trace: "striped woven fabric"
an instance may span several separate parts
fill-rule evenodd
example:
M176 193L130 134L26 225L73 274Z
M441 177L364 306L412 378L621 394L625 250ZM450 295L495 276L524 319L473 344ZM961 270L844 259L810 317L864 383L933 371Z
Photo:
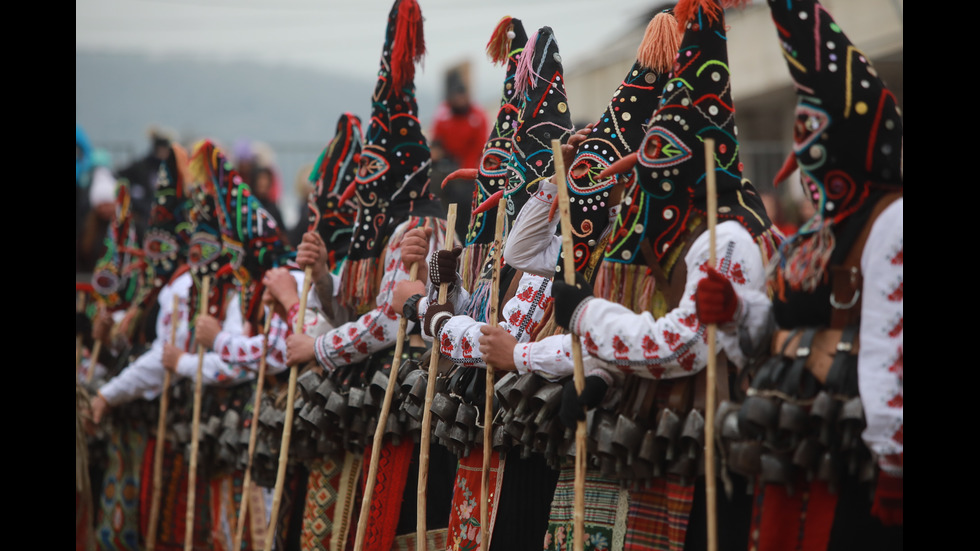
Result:
M310 467L303 517L303 524L301 536L301 550L306 551L328 551L330 540L333 529L334 508L337 503L339 478L343 464L327 458L315 460Z
M677 477L670 475L667 479L661 478L653 479L649 488L634 489L630 494L630 502L625 543L625 551L638 551L659 550L679 551L683 550L694 493L694 484L682 485Z
M587 470L586 474L585 489L585 539L584 550L604 551L610 549L616 517L619 492L619 486L616 481L602 477L598 471ZM544 550L564 551L573 548L574 523L573 519L574 499L574 466L570 462L562 467L552 504L548 530L545 536Z
M141 458L146 444L145 430L135 424L121 423L112 429L107 444L108 463L100 495L96 536L99 549L105 550L134 551L140 549L139 517L140 477Z
M791 495L784 486L779 484L758 484L753 509L750 548L759 551L777 551L783 549L793 549L803 551L817 551L827 549L830 539L838 496L830 492L825 482L815 481L811 483L802 482Z
M233 547L233 532L237 522L237 515L240 509L242 484L245 471L233 471L235 472L221 474L213 477L208 481L211 519L211 541L214 551L230 551Z
M448 549L447 544L447 529L440 529L436 530L430 530L426 532L426 548L434 551ZM417 548L417 539L415 533L396 536L394 542L391 548L392 551L415 551Z

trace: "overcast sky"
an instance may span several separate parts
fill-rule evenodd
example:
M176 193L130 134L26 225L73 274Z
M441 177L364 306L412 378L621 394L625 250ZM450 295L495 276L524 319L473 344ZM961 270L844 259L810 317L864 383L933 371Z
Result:
M377 70L390 0L76 0L76 49L98 52L201 56L207 59L239 60L244 59L338 72L373 79ZM664 2L637 0L421 0L428 52L417 84L433 89L440 84L444 70L462 61L471 60L475 71L473 86L496 94L500 73L487 60L484 49L491 32L504 14L522 19L529 34L544 24L553 27L567 68L629 28L636 26L647 10Z

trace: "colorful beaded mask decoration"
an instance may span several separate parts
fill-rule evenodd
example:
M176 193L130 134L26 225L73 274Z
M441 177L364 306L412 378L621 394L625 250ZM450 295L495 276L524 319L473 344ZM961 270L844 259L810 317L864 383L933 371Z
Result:
M574 159L568 169L566 182L569 192L574 254L576 270L590 280L605 250L602 238L609 224L610 194L614 185L629 186L633 173L603 177L599 175L614 163L637 149L644 137L648 123L656 108L680 40L677 23L673 16L664 12L654 17L648 26L643 42L638 49L637 59L613 95L604 111L594 125L590 134L577 148Z
M362 146L362 137L360 119L355 115L346 112L339 117L334 137L321 154L310 173L310 181L315 183L315 188L308 198L309 215L308 231L317 231L327 248L329 268L334 271L347 255L350 243L357 207L352 198L341 199L346 189L353 185Z
M371 119L365 131L365 141L358 166L354 191L358 199L359 210L349 253L349 260L377 258L381 255L389 227L393 227L410 216L435 216L441 214L441 205L429 191L430 151L419 120L414 81L415 63L420 62L425 51L421 10L416 0L396 0L390 12L377 82L373 93Z
M894 190L903 187L902 169L903 123L895 97L886 87L865 55L855 47L825 8L814 0L770 0L769 4L782 50L795 85L797 98L793 156L776 180L783 179L798 166L805 190L817 209L817 216L801 232L815 231L821 224L839 222L860 208L873 190Z
M188 171L188 160L186 152L181 146L171 143L168 158L160 164L154 191L154 203L151 210L149 225L144 236L143 245L149 278L155 289L159 289L166 284L179 266L187 256L189 236L187 218L188 199L185 188Z
M642 253L647 263L661 262L674 243L685 234L696 217L706 218L706 176L704 139L711 138L715 141L714 156L718 198L718 222L737 220L757 238L768 232L771 224L760 199L751 185L743 181L731 91L723 10L716 0L684 0L675 7L674 13L685 32L670 75L665 85L660 105L638 150L633 171L638 184L624 195L623 209L614 225L613 234L606 252L607 261L633 264Z
M555 169L551 142L556 139L565 144L572 132L573 126L565 92L562 61L557 42L550 27L544 26L529 38L517 68L515 88L521 102L518 125L513 142L513 154L508 166L508 183L503 195L508 214L514 216L535 189L538 182L552 176Z
M137 296L143 283L144 266L143 261L143 252L138 243L135 224L132 219L131 198L128 180L119 179L116 186L115 203L115 216L109 227L105 240L106 252L97 262L93 273L92 282L94 290L102 302L110 311L121 310L129 307Z
M517 123L521 97L515 92L515 75L527 38L522 22L517 18L505 17L497 26L488 44L487 51L495 63L506 63L506 70L499 108L494 124L483 150L480 165L476 170L477 187L474 193L473 212L465 242L467 246L477 244L486 245L493 241L497 207L508 182L508 163L513 154L513 139ZM515 194L507 204L509 220L513 219L527 197L526 193L523 198ZM496 197L496 206L476 210L482 205Z

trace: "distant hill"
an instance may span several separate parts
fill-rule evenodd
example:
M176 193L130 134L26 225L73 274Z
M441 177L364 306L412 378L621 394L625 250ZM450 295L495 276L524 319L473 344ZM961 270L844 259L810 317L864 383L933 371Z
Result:
M76 119L95 145L109 149L115 165L120 166L145 153L148 147L146 130L153 124L175 130L184 144L205 136L217 139L228 149L239 139L259 140L268 144L276 153L284 186L284 196L281 207L288 226L293 222L293 180L302 165L312 162L332 137L338 117L345 111L355 112L367 123L376 67L365 67L365 78L353 78L289 67L237 62L204 61L188 58L96 53L76 51ZM420 114L424 125L428 125L439 98L419 94Z

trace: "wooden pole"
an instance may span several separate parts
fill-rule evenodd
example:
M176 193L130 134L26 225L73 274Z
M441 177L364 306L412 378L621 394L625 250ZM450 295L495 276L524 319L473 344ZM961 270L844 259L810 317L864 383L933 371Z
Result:
M369 470L365 485L357 527L354 549L358 551L362 550L370 513L370 507L376 482L385 427L397 385L398 374L407 328L407 317L401 316L399 322L392 365L382 405L373 439ZM413 282L417 280L418 266L417 262L410 267L410 276L409 281Z
M481 473L481 493L480 512L481 550L485 551L489 549L490 535L489 510L491 497L489 484L491 471L493 403L495 376L494 368L488 361L486 369L484 423L483 446L483 461ZM494 254L489 306L489 318L486 322L492 327L496 327L499 307L499 282L501 265L504 229L506 218L506 210L503 204L498 204L493 252Z
M434 396L440 356L440 345L436 338L432 346L423 415L420 446L419 469L417 488L417 551L426 551L426 521L427 485L431 428L431 404ZM457 204L452 202L448 208L446 223L446 229L445 250L452 250L454 244ZM449 282L440 282L438 304L445 304L447 300Z
M171 372L165 368L160 399L156 441L154 452L152 480L152 495L147 537L147 551L155 551L162 488L162 470L166 433L166 420L169 404L169 390L171 383ZM176 335L179 318L179 297L175 291L172 303L171 319L170 344L176 347Z
M575 272L568 189L565 181L566 177L560 141L555 139L552 144L556 172L554 180L558 190L559 211L561 219L563 268L565 284L575 285ZM575 470L573 512L574 532L573 543L575 551L582 551L584 547L585 477L586 469L586 442L587 430L585 420L577 422L575 438ZM585 379L580 340L571 328L568 328L572 334L571 338L574 366L574 385L579 396L585 387Z
M86 377L86 384L91 385L98 362L98 358L101 354L102 343L101 339L97 339L93 344L89 367ZM103 302L97 298L96 303L98 307L97 308L96 318L95 322L97 322L99 317L102 312Z
M714 455L714 426L716 403L716 337L717 329L716 324L708 324L707 329L708 356L707 361L707 382L705 424L705 463L708 546L708 551L718 551L716 495L717 492ZM715 176L714 147L714 139L706 138L704 142L706 161L707 220L709 236L709 266L715 267L716 259L716 238L717 196Z
M80 369L83 346L83 336L80 332L76 337L76 379L77 381ZM86 301L86 294L82 291L78 291L76 297L76 313L80 313L84 312Z
M89 366L86 378L86 383L90 385L93 381L95 372L98 362L98 358L101 354L102 340L96 340L93 345Z
M270 523L266 534L264 551L272 551L278 515L285 483L292 426L294 413L293 411L295 399L298 367L294 365L290 369L284 425L279 456L278 470L271 511ZM294 329L294 334L303 334L307 299L312 283L312 266L308 266L305 270L303 288L300 297L299 311Z
M264 338L262 355L260 359L259 368L256 380L255 398L248 446L247 461L242 488L240 508L237 520L232 550L240 550L243 537L246 516L248 510L252 463L257 440L257 429L267 366L268 344L272 313L268 311L265 315L263 332Z
M189 463L187 505L185 524L184 551L192 551L193 543L193 533L195 513L195 502L197 467L200 433L200 418L201 414L203 365L205 350L203 344L198 344L198 365L195 380L192 425L192 436L190 458ZM198 317L206 314L210 289L210 276L204 276L199 303Z

